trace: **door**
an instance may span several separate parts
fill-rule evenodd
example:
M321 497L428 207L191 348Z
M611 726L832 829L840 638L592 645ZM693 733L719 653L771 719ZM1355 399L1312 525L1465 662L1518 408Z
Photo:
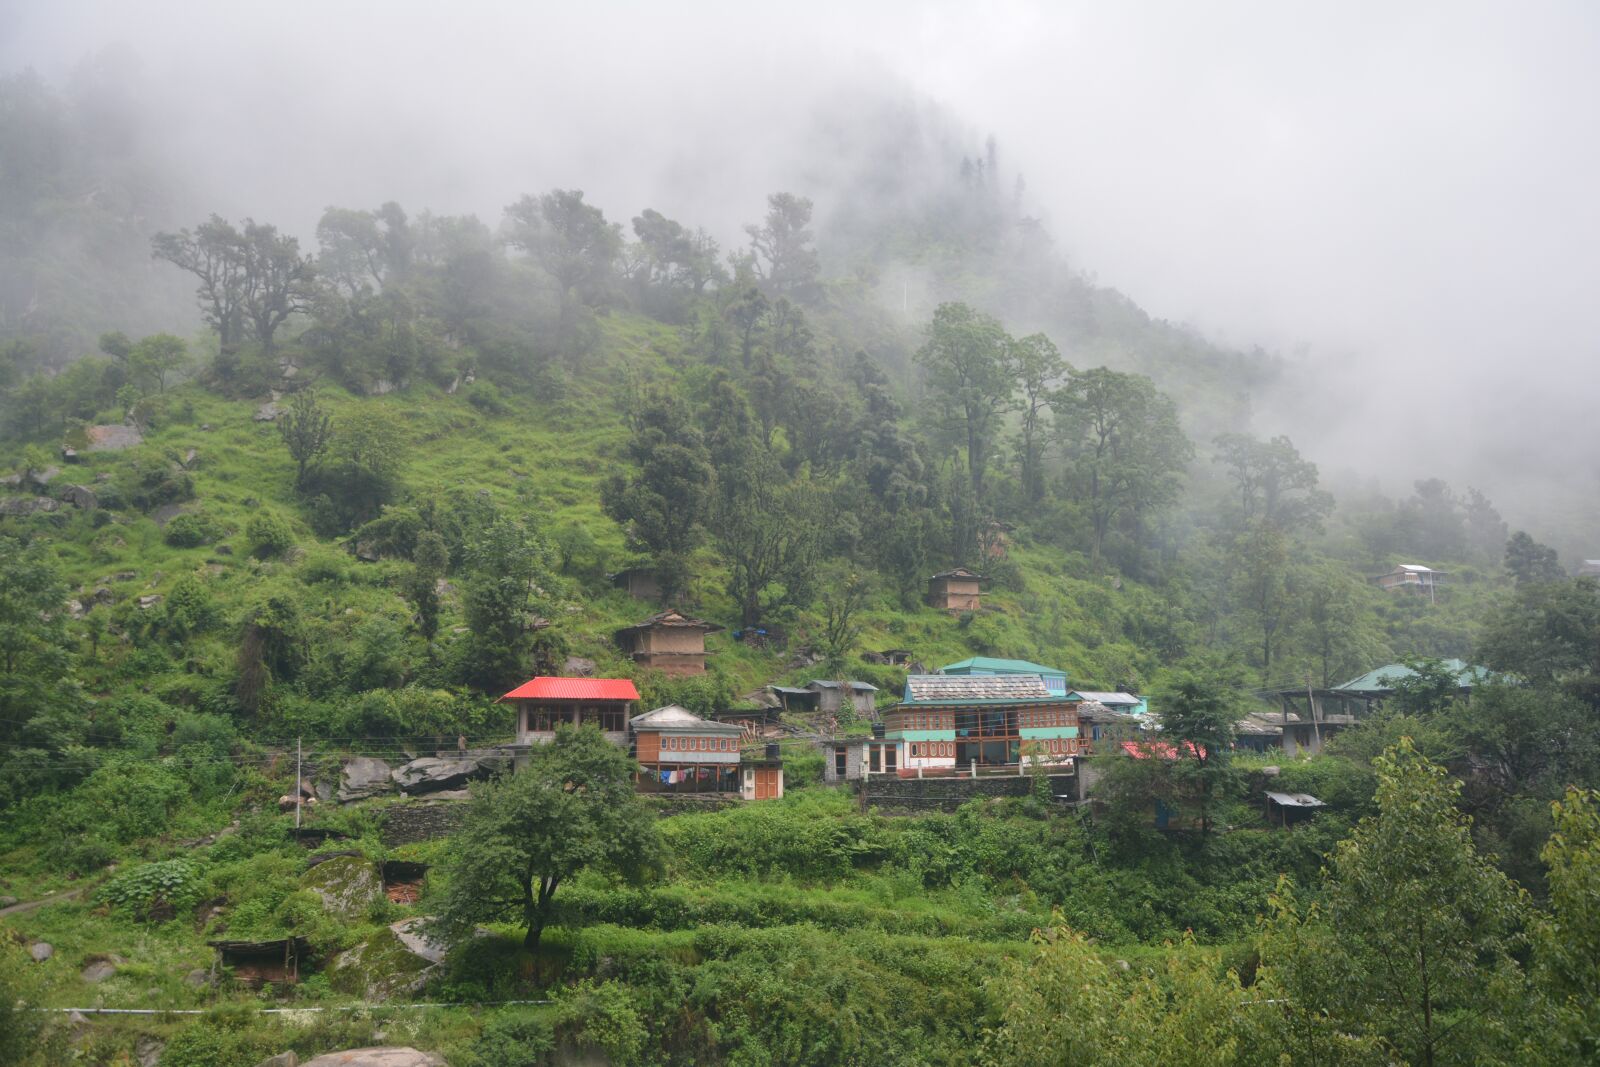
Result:
M845 780L847 776L847 749L841 746L835 749L835 758L834 767L836 780Z
M777 785L779 770L775 768L757 768L755 772L755 800L772 799L777 798Z

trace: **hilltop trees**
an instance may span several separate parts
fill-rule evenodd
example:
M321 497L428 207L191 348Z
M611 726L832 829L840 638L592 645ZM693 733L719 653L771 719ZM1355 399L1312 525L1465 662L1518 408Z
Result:
M932 409L937 413L939 430L953 434L965 451L969 485L974 500L981 504L986 496L985 480L993 443L1005 414L1012 409L1017 386L1017 370L1013 343L997 320L960 303L944 303L936 309L923 346L916 353L916 361L925 371Z
M245 219L242 230L215 214L194 229L158 233L153 240L153 255L193 275L200 281L196 293L203 316L217 333L223 354L232 354L247 337L272 350L278 329L293 315L310 309L314 295L315 268L311 258L300 254L297 239L279 233L274 226Z
M815 297L820 266L818 255L811 245L813 235L809 227L813 208L811 200L786 192L768 195L768 211L762 224L745 226L751 245L749 263L766 291L774 297L787 297L804 302Z

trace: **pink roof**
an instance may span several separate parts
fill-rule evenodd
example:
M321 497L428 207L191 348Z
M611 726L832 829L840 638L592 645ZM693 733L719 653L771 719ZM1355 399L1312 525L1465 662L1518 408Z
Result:
M638 701L640 697L632 681L627 679L539 676L502 695L501 700L606 701Z
M1153 754L1167 760L1177 759L1178 752L1171 744L1159 741L1151 742L1123 741L1120 746L1126 753L1136 759L1144 759ZM1204 749L1198 749L1190 742L1182 742L1190 753L1203 757Z

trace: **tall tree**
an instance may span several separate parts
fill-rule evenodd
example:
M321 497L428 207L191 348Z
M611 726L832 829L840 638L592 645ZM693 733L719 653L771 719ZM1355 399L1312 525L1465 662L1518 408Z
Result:
M1068 460L1068 489L1089 515L1094 558L1100 558L1108 535L1122 522L1140 523L1147 514L1171 504L1180 492L1182 471L1193 456L1193 447L1179 425L1175 404L1146 377L1101 368L1071 372L1052 402L1056 428Z
M811 244L813 237L810 227L813 206L811 200L785 192L768 195L768 211L762 224L745 227L751 243L751 264L766 290L774 296L786 296L804 303L815 295L821 262Z
M994 440L1004 416L1013 409L1017 385L1017 370L1012 341L996 319L959 302L939 305L927 330L927 339L914 358L925 370L931 408L936 412L943 428L954 433L965 449L969 484L973 498L981 505L985 500L985 477Z
M164 393L168 375L185 367L190 361L187 344L183 339L172 334L162 333L143 338L128 350L127 365L129 377L137 384L146 387L153 385L158 393Z
M1261 955L1272 986L1280 985L1296 1003L1322 1009L1328 1027L1344 1034L1382 1038L1401 1062L1423 1065L1514 1062L1512 1035L1524 1002L1525 981L1515 957L1521 945L1527 902L1516 886L1474 847L1468 819L1455 808L1460 784L1403 740L1376 760L1378 813L1361 820L1351 837L1339 843L1324 871L1320 905L1303 911L1287 906L1269 927Z
M468 939L478 922L512 920L524 926L523 948L537 952L543 931L553 916L558 888L585 871L637 880L659 865L662 849L653 816L636 792L632 780L637 764L593 727L563 727L550 744L534 746L520 771L474 787L460 828L452 837L446 864L450 878L436 925L448 939Z
M437 632L440 608L439 583L448 568L449 558L448 549L441 535L434 530L424 529L417 534L412 571L407 580L408 595L416 609L418 631L425 640L432 641Z
M1231 756L1240 715L1234 705L1234 689L1238 680L1234 671L1215 665L1203 671L1186 671L1176 674L1156 693L1162 740L1177 749L1175 767L1179 780L1198 807L1203 834L1210 832L1213 802L1232 773Z
M1044 446L1047 436L1046 416L1052 392L1069 368L1052 341L1041 332L1018 339L1013 346L1013 359L1021 392L1020 417L1020 439L1021 479L1024 498L1030 503L1036 503L1044 497L1045 483L1043 470Z
M152 240L153 256L167 261L200 280L196 293L204 319L218 334L221 351L226 354L234 351L243 340L247 253L243 237L231 223L214 214L207 221L190 230L158 233Z
M582 190L554 190L536 197L526 195L506 209L505 232L507 243L531 255L559 285L564 307L571 300L586 304L594 304L604 298L622 242L619 224L608 223L601 209L585 202Z
M710 501L713 470L703 437L680 400L668 389L651 392L636 408L626 454L638 471L631 476L615 472L602 488L602 501L608 515L625 527L629 540L649 553L663 581L663 593L670 598L680 591L687 573L688 556L701 542Z
M554 554L544 538L517 519L501 516L475 536L467 548L467 574L463 584L462 605L470 636L461 664L462 679L490 693L502 692L526 678L536 631L540 623L535 610L552 598Z
M757 625L784 608L805 606L810 600L821 548L821 517L825 495L805 477L787 478L776 456L753 441L737 461L718 470L717 490L711 514L713 538L729 569L729 592L739 606L741 621L746 627Z
M1506 541L1504 549L1504 563L1518 587L1560 581L1566 577L1560 565L1558 555L1555 550L1534 540L1528 533L1519 530Z
M1217 461L1223 465L1235 486L1239 513L1244 525L1261 522L1289 533L1318 528L1333 506L1333 496L1318 488L1318 470L1315 464L1303 458L1286 435L1263 441L1241 433L1226 433L1216 437Z
M1536 931L1536 969L1554 1007L1557 1025L1545 1036L1552 1054L1569 1057L1572 1063L1600 1062L1600 907L1595 907L1600 898L1600 790L1571 788L1554 807L1554 831L1542 851L1548 874L1550 913Z

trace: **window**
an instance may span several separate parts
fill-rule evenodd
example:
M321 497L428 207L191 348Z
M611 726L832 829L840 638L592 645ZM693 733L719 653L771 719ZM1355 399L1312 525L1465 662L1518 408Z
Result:
M626 728L624 709L620 706L611 706L600 709L599 719L601 729L606 732L624 732Z

